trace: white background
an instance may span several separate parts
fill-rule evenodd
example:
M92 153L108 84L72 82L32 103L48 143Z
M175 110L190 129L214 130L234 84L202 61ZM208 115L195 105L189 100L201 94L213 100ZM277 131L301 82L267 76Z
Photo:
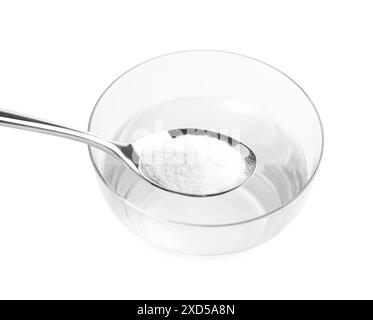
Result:
M128 68L151 57L174 51L189 49L221 49L253 56L274 65L294 78L309 94L318 108L324 124L326 139L324 159L305 208L288 229L266 244L242 253L212 257L185 256L154 248L124 228L111 212L101 195L85 146L66 140L0 127L0 298L197 298L245 299L278 298L373 298L373 247L372 172L373 58L372 35L373 25L371 1L223 1L213 0L163 1L14 1L0 1L0 106L86 129L90 113L98 97L111 81Z

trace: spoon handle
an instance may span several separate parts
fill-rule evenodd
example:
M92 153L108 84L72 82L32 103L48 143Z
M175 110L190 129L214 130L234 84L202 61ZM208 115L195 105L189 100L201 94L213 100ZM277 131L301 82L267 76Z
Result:
M114 143L89 133L55 123L43 120L8 110L0 109L0 126L3 126L32 131L65 138L81 142L104 151L112 155L118 156L122 159L122 153L119 147Z

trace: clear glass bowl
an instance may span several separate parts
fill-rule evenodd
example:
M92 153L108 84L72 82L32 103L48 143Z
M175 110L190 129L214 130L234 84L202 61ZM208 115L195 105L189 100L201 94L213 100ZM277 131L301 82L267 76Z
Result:
M106 200L119 219L134 232L160 246L190 254L221 254L247 249L270 239L285 227L297 214L304 202L310 184L319 166L323 149L323 131L318 113L306 93L292 80L282 72L260 61L241 55L218 51L185 51L166 55L149 60L129 70L112 83L96 104L89 123L89 131L110 139L125 143L158 131L179 128L197 128L213 130L229 135L250 147L257 156L257 168L254 176L238 189L220 196L204 198L197 198L178 195L158 189L141 179L117 160L96 149L90 148L89 152Z

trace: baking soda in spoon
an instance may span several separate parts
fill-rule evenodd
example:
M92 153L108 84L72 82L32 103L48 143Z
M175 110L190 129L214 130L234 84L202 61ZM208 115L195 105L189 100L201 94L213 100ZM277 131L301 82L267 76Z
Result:
M242 182L247 175L247 164L239 151L234 148L225 141L205 135L182 135L168 140L162 141L158 141L142 150L139 165L140 171L151 180L164 187L181 193L192 194L214 194L234 188Z

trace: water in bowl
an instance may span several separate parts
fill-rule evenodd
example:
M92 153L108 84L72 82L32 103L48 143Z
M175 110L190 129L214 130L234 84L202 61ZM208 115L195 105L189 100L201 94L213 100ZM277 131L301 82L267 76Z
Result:
M115 139L121 141L130 141L135 139L134 132L140 136L145 133L144 128L154 128L154 122L159 126L155 130L162 130L174 128L191 127L207 129L221 132L232 136L248 145L255 153L257 157L257 168L252 178L239 188L223 195L204 198L197 198L178 195L158 189L138 177L118 160L106 155L102 163L102 171L104 180L115 192L151 217L190 224L215 225L235 223L255 218L277 209L296 196L306 183L308 179L303 151L294 137L277 122L272 119L266 114L250 107L246 104L233 99L189 98L185 99L177 99L151 107L130 119L118 133Z

